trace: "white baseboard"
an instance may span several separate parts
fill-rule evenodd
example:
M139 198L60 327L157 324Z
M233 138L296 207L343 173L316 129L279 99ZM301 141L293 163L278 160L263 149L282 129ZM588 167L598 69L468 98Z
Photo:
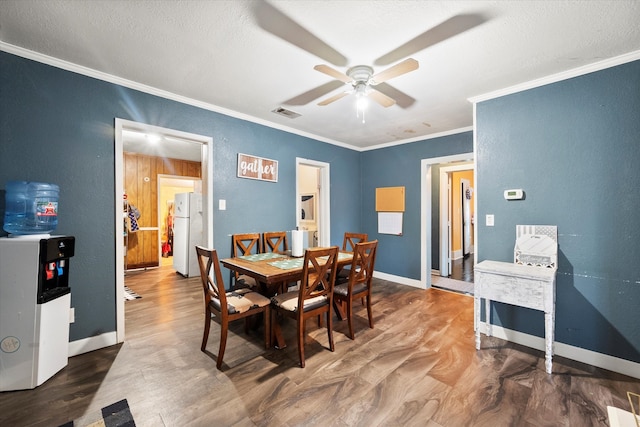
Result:
M618 373L640 379L640 363L637 363L585 349L569 345L556 341L554 344L554 355L556 355ZM539 337L508 329L496 325L492 325L492 335L496 337L545 352L545 342L544 338ZM486 335L486 323L481 321L480 326L481 333Z
M95 336L70 342L69 345L69 357L75 356L102 348L117 344L116 336L116 332L114 331Z
M420 280L410 279L405 277L397 276L385 273L374 271L373 277L382 279L383 280L391 281L397 283L414 287L424 289L423 285L422 285Z

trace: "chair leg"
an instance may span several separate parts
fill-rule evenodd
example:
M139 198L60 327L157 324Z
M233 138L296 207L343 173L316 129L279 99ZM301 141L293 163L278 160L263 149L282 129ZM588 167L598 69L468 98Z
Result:
M211 320L211 314L208 309L205 312L205 322L204 327L203 338L201 346L201 351L205 351L208 338L210 330Z
M298 350L300 361L301 368L305 368L304 346L305 345L304 340L304 330L305 326L304 322L299 320L298 323Z
M276 326L275 326L278 320L277 317L277 311L275 310L270 310L271 312L270 318L271 318L270 336L270 340L272 343L276 343Z
M222 370L221 369L224 353L226 348L226 344L228 332L228 322L221 322L221 326L220 343L219 349L216 366L218 370Z
M346 302L347 304L347 315L349 330L349 335L352 340L354 340L353 316L353 301L350 297Z
M268 349L271 347L271 341L272 343L271 336L272 338L271 324L270 320L271 318L271 314L268 305L263 313L264 324L264 328L265 348Z
M369 321L369 325L372 330L374 328L373 324L373 320L371 302L371 297L370 295L366 297L367 301L367 309Z
M333 353L334 349L335 351L334 344L333 336L332 331L333 327L332 323L332 319L331 306L329 306L326 316L327 316L327 322L328 326L327 326L330 349Z

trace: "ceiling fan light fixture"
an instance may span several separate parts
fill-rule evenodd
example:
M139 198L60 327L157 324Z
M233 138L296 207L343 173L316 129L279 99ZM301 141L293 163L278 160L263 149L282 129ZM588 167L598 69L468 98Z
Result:
M362 123L365 123L365 119L364 114L366 109L368 105L367 90L367 86L366 82L360 81L355 84L354 88L354 92L356 99L356 118L362 116Z

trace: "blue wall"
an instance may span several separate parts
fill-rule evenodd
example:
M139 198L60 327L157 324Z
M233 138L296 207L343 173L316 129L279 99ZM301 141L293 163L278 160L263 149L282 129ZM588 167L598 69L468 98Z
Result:
M211 136L214 142L214 199L227 199L227 211L214 211L214 243L223 258L230 253L230 234L240 232L291 229L295 226L295 158L300 157L331 163L331 244L341 245L344 230L360 230L360 154L354 151L280 131L66 71L0 51L0 190L8 180L25 180L57 183L61 188L57 234L74 235L76 239L76 254L70 265L70 283L76 320L71 326L70 337L72 341L116 330L115 275L115 234L114 215L115 174L114 125L116 117L182 131ZM237 152L279 160L279 181L275 183L236 178Z
M480 103L476 109L478 219L490 214L495 214L495 227L486 227L483 220L478 222L478 260L512 261L516 224L549 224L558 226L559 261L557 276L556 341L640 363L640 234L638 226L640 174L640 60L546 86ZM508 328L544 337L542 313L495 303L494 321ZM523 188L527 199L520 201L504 201L503 191L508 188Z
M473 140L472 131L453 135L381 149L363 152L361 161L362 169L362 230L367 233L370 240L379 239L379 245L376 261L376 271L417 280L421 277L420 267L421 187L421 160L464 153L473 152ZM396 187L405 186L405 211L403 217L403 234L399 236L378 233L378 221L375 209L375 190L379 187ZM437 203L434 208L435 222L436 233L432 235L436 249L437 258L438 226ZM438 172L433 177L439 180Z
M71 282L76 321L71 328L71 341L115 330L114 123L115 117L213 137L214 145L214 198L228 200L228 210L214 212L214 243L223 257L230 253L229 235L237 232L271 229L291 229L295 223L295 157L301 157L331 163L331 243L341 245L343 231L363 231L380 241L376 271L418 280L420 276L420 159L472 152L471 132L360 153L122 87L0 52L0 197L6 181L16 179L51 182L61 185L59 226L55 233L76 235L77 252L71 263ZM640 258L640 241L634 220L640 207L640 198L635 195L640 179L637 169L640 153L640 61L482 103L477 106L477 163L478 219L491 212L497 218L495 227L488 228L478 221L478 259L512 260L516 224L557 224L559 228L559 256L556 341L639 362L640 332L637 317L640 294L640 271L635 264ZM402 236L378 235L375 208L375 187L406 186L406 209ZM279 183L239 179L234 176L238 151L279 160ZM543 336L543 321L541 313L494 303L496 323L526 333ZM506 202L502 197L503 189L516 187L526 190L526 201Z

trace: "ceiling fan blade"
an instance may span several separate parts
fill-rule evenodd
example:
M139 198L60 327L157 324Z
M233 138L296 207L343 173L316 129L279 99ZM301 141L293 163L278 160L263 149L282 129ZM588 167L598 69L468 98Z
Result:
M371 78L371 84L374 85L382 83L390 79L415 70L419 68L419 63L415 59L407 58L407 59L379 73L375 75Z
M404 109L408 108L413 105L417 100L392 86L387 83L383 83L376 86L375 89L393 99L395 99L397 105Z
M487 21L488 18L480 14L462 14L450 18L421 34L399 47L382 56L375 61L375 65L387 65L406 57L414 54L440 42L454 36L462 33Z
M283 102L283 104L288 105L305 105L314 100L330 92L343 86L344 84L336 80L331 81L326 83L313 89L296 96L295 97Z
M328 75L336 79L345 83L351 83L352 79L347 75L336 70L328 66L323 64L315 65L314 69L318 71Z
M396 102L395 100L372 88L370 88L370 90L367 96L369 97L382 106L386 108L391 106L395 104Z
M270 33L328 62L338 66L347 66L347 58L320 39L274 7L265 1L260 1L255 3L254 15L259 26Z
M346 91L332 96L318 103L319 106L325 106L340 99L344 97L350 93L350 91Z

